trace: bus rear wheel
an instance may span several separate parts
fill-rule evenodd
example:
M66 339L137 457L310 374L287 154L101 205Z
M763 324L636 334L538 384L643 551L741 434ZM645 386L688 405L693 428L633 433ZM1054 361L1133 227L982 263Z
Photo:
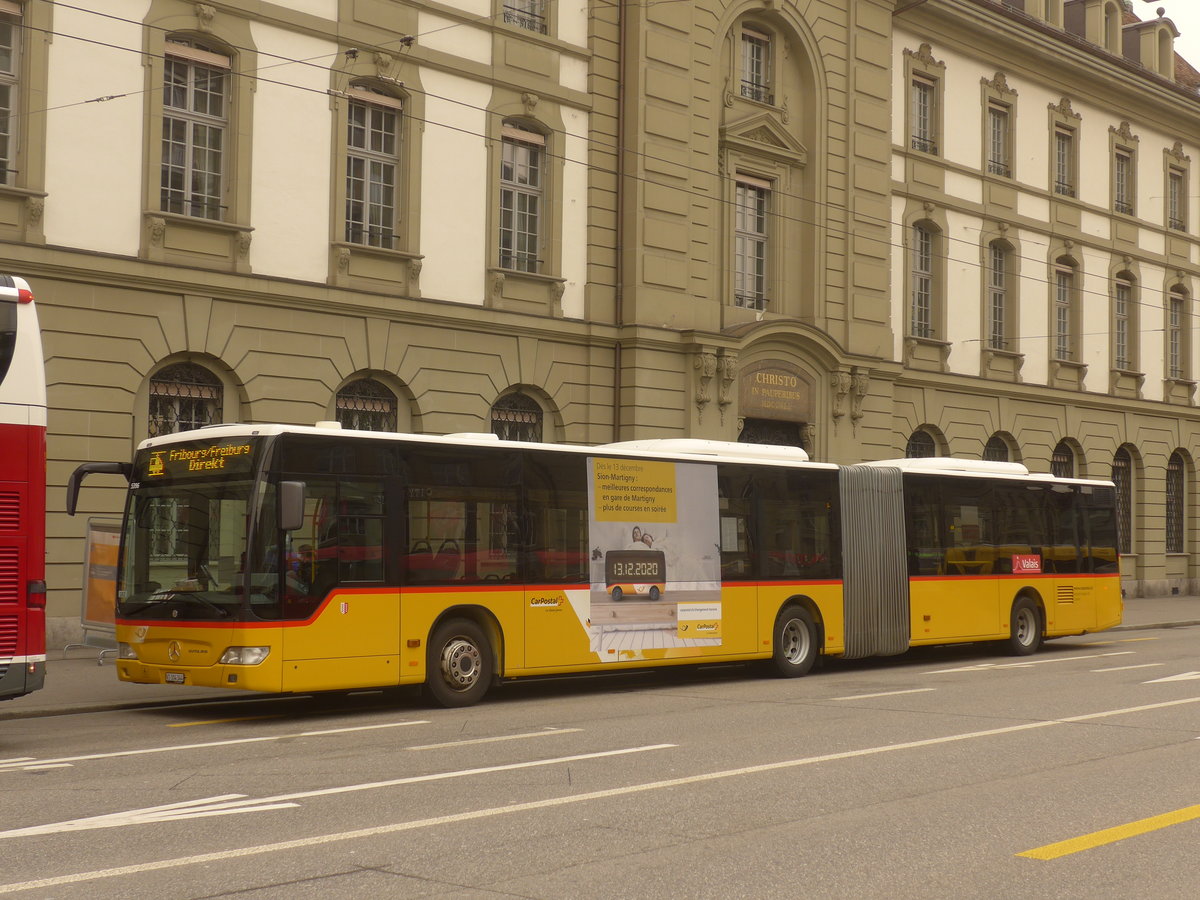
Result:
M818 630L810 612L801 606L789 606L779 615L774 628L772 661L775 672L782 677L798 677L806 674L812 669L819 651Z
M660 598L661 594L659 588L656 586L652 586L649 590L648 594L651 601L657 602Z
M1043 639L1040 613L1036 604L1028 597L1023 596L1017 598L1012 607L1010 622L1010 635L1008 641L1009 650L1015 655L1022 656L1034 654L1040 647Z
M440 624L432 634L427 650L426 693L431 700L441 706L451 708L469 706L481 700L489 689L493 665L492 649L482 628L474 621L467 619L453 619Z
M623 592L621 588L618 586L613 588L611 592L611 596L612 600L618 602L622 600Z

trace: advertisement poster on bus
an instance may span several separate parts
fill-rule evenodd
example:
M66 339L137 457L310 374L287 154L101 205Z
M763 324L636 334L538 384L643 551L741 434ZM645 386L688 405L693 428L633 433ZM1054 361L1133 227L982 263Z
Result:
M721 645L722 619L716 469L711 465L639 459L594 458L590 459L589 482L591 587L589 629L592 650L606 660L632 653Z

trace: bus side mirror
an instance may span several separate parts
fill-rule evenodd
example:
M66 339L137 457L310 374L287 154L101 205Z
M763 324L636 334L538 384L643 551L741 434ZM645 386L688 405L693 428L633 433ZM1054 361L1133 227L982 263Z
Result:
M279 523L282 530L287 531L294 531L300 529L304 523L305 482L295 481L280 481L279 486Z

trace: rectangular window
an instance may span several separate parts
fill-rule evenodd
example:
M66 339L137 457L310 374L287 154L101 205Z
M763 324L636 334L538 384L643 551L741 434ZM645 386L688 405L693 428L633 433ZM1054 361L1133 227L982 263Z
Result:
M993 244L990 249L989 308L989 333L988 344L991 349L1003 350L1007 348L1006 325L1008 273L1008 255L1004 247Z
M544 138L540 135L510 126L503 128L500 183L500 239L499 266L504 268L533 273L541 270L540 249L542 220Z
M1173 292L1168 295L1167 324L1167 365L1168 377L1175 379L1181 379L1185 378L1184 357L1184 321L1185 299L1183 295Z
M1054 189L1057 194L1068 197L1076 197L1075 156L1075 131L1063 128L1056 128L1054 138L1054 164L1055 180Z
M530 31L541 34L548 34L548 29L546 9L547 0L505 0L503 7L503 22Z
M770 74L770 35L744 27L741 38L741 76L740 93L742 97L769 104L773 102Z
M994 103L988 105L988 173L1005 177L1011 177L1009 146L1010 108L1003 105Z
M1183 553L1185 545L1184 538L1184 516L1186 499L1185 486L1185 473L1183 459L1178 453L1174 453L1169 460L1166 475L1166 553Z
M1055 321L1054 346L1056 359L1069 361L1073 359L1072 307L1074 287L1074 273L1071 269L1058 268L1056 272L1054 312Z
M210 219L221 219L223 215L223 173L226 141L229 70L229 58L184 44L169 42L164 63L161 182L161 207L164 211Z
M934 239L932 231L920 226L914 226L912 232L910 334L917 337L926 338L933 338L932 313L932 296Z
M10 184L15 173L12 168L15 158L17 142L16 126L18 121L17 112L19 61L19 39L21 32L19 17L0 7L0 184Z
M1114 158L1114 210L1119 213L1130 215L1134 215L1133 194L1133 158L1127 150L1117 149Z
M1171 167L1168 176L1168 185L1167 224L1170 229L1182 231L1186 231L1187 208L1186 204L1187 196L1185 171Z
M766 309L767 301L767 267L768 219L771 190L769 182L748 179L738 181L736 185L735 212L734 283L735 305L758 310Z
M1130 355L1130 320L1132 296L1132 284L1123 280L1118 280L1115 285L1113 304L1114 367L1121 370L1128 370L1131 364Z
M348 107L347 130L346 215L346 242L388 248L394 247L395 233L400 113L398 108L373 102L351 101Z
M912 128L911 148L933 154L938 152L935 123L936 84L924 78L914 78L911 85L911 108L910 112Z

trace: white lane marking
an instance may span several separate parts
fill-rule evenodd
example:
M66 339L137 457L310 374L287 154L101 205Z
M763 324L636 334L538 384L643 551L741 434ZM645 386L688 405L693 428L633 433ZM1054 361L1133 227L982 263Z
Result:
M280 735L254 737L202 743L188 744L91 754L34 761L39 765L54 763L73 763L81 761L124 757L169 752L275 741L299 737L320 736L339 733L364 731L424 724L429 724L429 720L406 721L321 731L310 731ZM23 760L0 763L0 772L15 768L26 768L34 758L27 758Z
M73 767L73 764L69 763L52 764L34 764L28 765L23 768L23 771L36 771L60 768L66 768Z
M1001 664L986 663L940 670L932 670L921 673L926 675L989 670L995 670L1015 668L1026 668L1038 665L1058 663L1125 655L1134 655L1137 651L1114 651L1106 653L1048 658Z
M1148 663L1126 666L1108 667L1089 670L1092 672L1109 672L1122 671L1152 667L1157 667L1165 665L1164 663Z
M935 691L937 689L929 688L920 689L900 690L895 691L845 696L839 697L829 698L830 700L837 701L867 699Z
M1200 671L1193 671L1191 672L1183 673L1149 681L1143 682L1145 684L1149 684L1171 682L1191 680L1195 680L1200 679Z
M530 768L672 748L675 744L660 744L621 749L446 772L279 795L251 800L242 794L200 799L166 806L127 811L1 832L0 839L97 829L245 812L254 812L300 805L292 801L340 794Z
M479 744L558 735L582 732L581 728L565 728L563 729L549 729L537 732L515 734L432 744L413 746L406 748L411 751L442 749Z
M19 757L17 758L11 758L0 760L0 765L19 763L28 762L36 759L32 757Z
M399 833L407 831L591 801L796 767L806 765L918 748L1075 722L1079 722L1200 702L1199 696L1184 699L982 731L747 767L504 806L286 841L183 857L0 885L0 894L7 894L228 860Z

